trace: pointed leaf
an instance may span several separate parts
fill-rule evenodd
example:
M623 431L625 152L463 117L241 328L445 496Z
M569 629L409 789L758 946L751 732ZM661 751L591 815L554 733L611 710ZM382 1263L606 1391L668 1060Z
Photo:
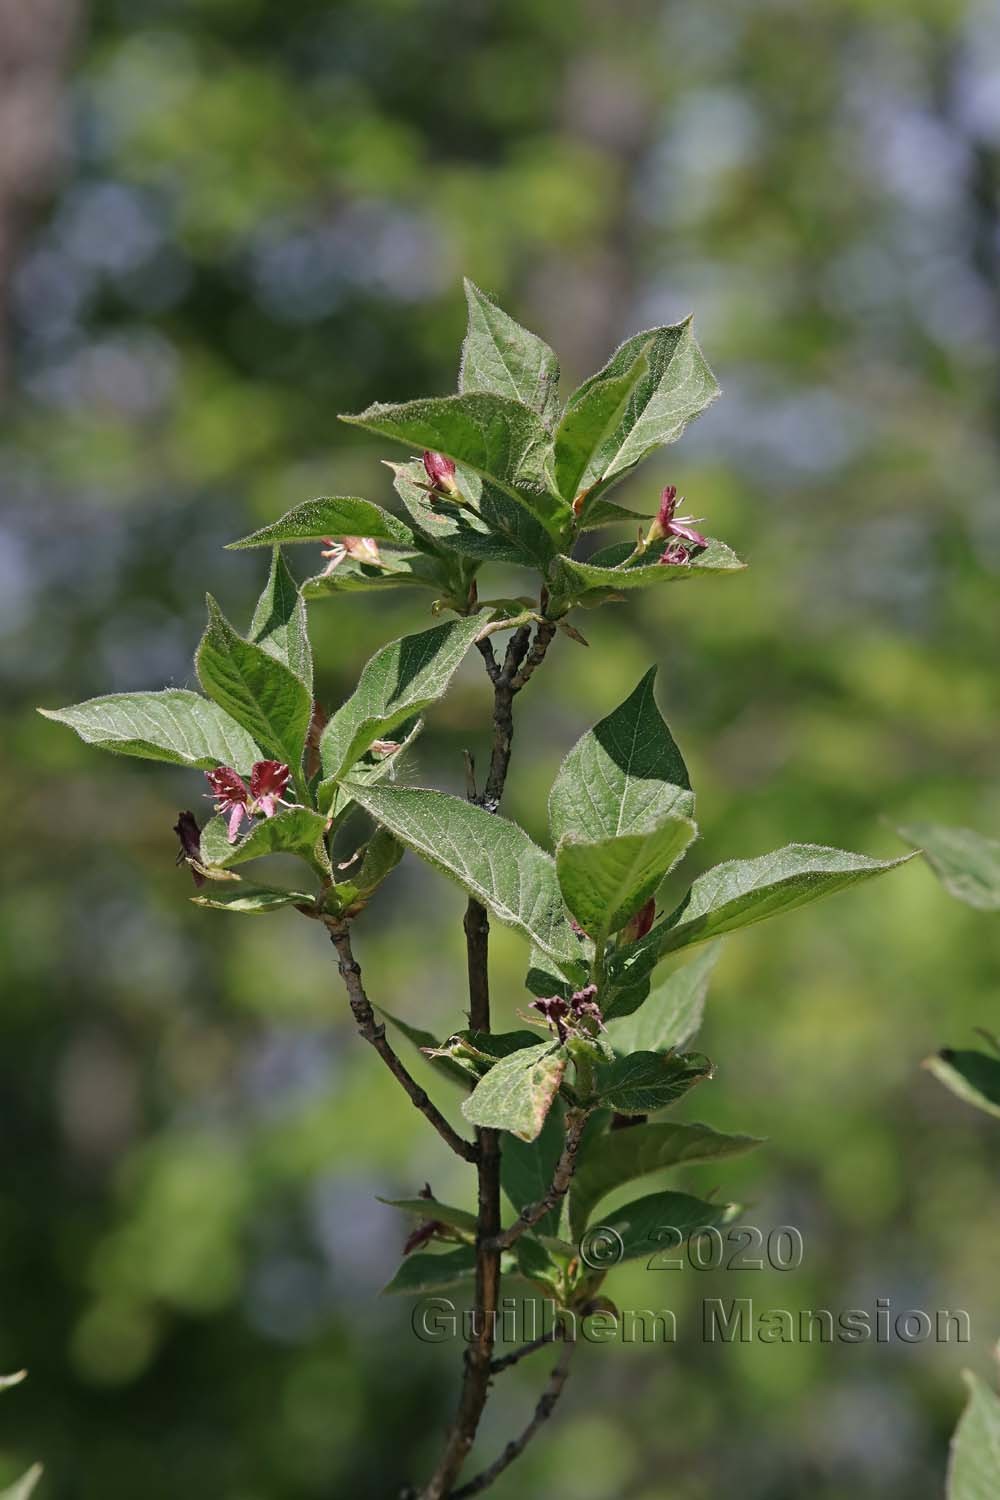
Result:
M467 1089L471 1087L471 1080L465 1068L443 1052L439 1050L437 1041L433 1034L421 1028L416 1027L379 1007L374 1007L382 1018L400 1031L415 1048L419 1050L438 1072Z
M325 598L334 594L419 587L441 592L446 585L439 563L419 553L401 554L383 555L383 566L359 562L351 558L344 559L332 572L319 574L306 580L302 585L302 595L307 600Z
M593 400L593 390L623 377L643 357L648 365L633 389L617 423L604 436L592 454L580 478L579 488L587 489L626 473L659 447L677 439L689 421L705 409L720 394L718 386L693 336L690 318L676 325L660 327L636 335L622 344L605 367L587 381L569 399L563 425L580 409Z
M324 843L326 820L324 816L306 807L293 806L281 809L271 817L259 819L245 836L235 843L229 844L226 817L218 816L210 820L201 833L201 861L204 865L226 869L260 856L278 852L299 853L326 875L330 875L330 864Z
M569 507L548 491L546 468L552 442L536 413L514 400L486 393L477 393L415 401L396 405L375 404L362 413L341 418L354 425L420 449L438 451L467 466L484 479L489 480L535 515L550 531L556 532L571 515Z
M590 842L568 836L561 840L556 851L557 876L566 905L583 929L597 941L618 930L650 899L668 872L676 865L696 835L696 825L688 818L669 815L647 830Z
M561 960L578 961L579 944L566 918L552 858L538 848L517 825L457 798L439 792L381 786L367 787L347 782L348 793L397 838L479 900L499 921L519 931L558 964Z
M467 278L465 288L468 305L468 330L463 344L458 388L462 392L489 392L514 399L534 410L548 428L558 413L559 364L554 351L541 339L516 323Z
M312 654L308 634L305 604L297 585L286 565L279 548L274 549L269 578L257 604L249 633L250 640L285 664L312 690L313 672Z
M580 738L565 758L550 792L549 813L552 835L557 842L568 836L594 841L645 831L652 824L669 815L691 817L695 802L684 762L654 699L655 666L645 674L627 700Z
M603 477L608 450L617 443L626 421L630 403L640 384L649 375L649 362L644 352L640 352L628 367L616 374L591 380L569 403L554 438L554 469L556 488L570 504L591 488Z
M945 887L953 896L969 905L982 910L1000 910L1000 841L984 837L970 829L925 823L919 823L897 830L904 841L921 851Z
M395 1199L378 1197L377 1201L410 1214L418 1218L440 1222L475 1237L477 1226L475 1214L439 1202L432 1197L422 1197Z
M228 545L230 549L238 549L309 541L318 542L328 537L363 536L408 547L414 544L413 531L402 521L372 502L355 497L331 497L311 500L295 507L277 521Z
M383 1289L383 1294L421 1294L434 1292L472 1279L475 1269L475 1249L471 1246L460 1246L455 1249L443 1252L415 1252L405 1258L390 1281Z
M395 729L442 697L461 661L489 621L489 613L484 611L472 617L445 622L425 631L395 640L376 653L364 667L355 692L328 721L320 740L320 754L324 780L320 792L321 805L329 798L335 781L342 777L376 740L387 739Z
M640 557L631 562L627 561L634 549L634 543L620 543L597 554L587 563L562 555L557 556L549 568L552 592L562 598L577 599L590 603L625 590L676 583L704 576L719 575L741 571L746 566L726 544L709 537L707 548L691 554L688 563L664 564L660 560L669 543L661 542L653 545Z
M966 1102L995 1117L1000 1117L1000 1059L975 1050L960 1050L944 1049L938 1054L927 1059L924 1065L951 1091Z
M970 1391L969 1400L953 1438L948 1469L947 1500L995 1500L1000 1493L1000 1398L972 1372L965 1372L965 1379Z
M597 1088L601 1104L621 1114L647 1114L667 1106L699 1083L712 1077L713 1069L708 1059L700 1054L636 1052L597 1069Z
M38 710L46 717L70 726L85 742L116 753L195 768L210 769L223 763L246 775L263 752L246 731L217 703L184 689L168 689L164 691L111 694L58 710Z
M711 974L722 948L721 942L717 941L707 945L690 961L652 989L647 999L633 1012L615 1020L613 1005L606 1008L608 1036L616 1052L623 1055L639 1051L662 1052L683 1048L699 1030Z
M509 1201L518 1212L542 1199L550 1187L555 1168L561 1154L564 1137L563 1109L556 1099L537 1138L529 1143L514 1137L504 1142L501 1160L501 1185ZM559 1226L560 1208L557 1204L535 1226L537 1234L557 1234Z
M314 896L307 892L283 890L257 886L242 881L236 884L216 884L206 887L191 899L193 903L203 907L245 914L261 914L287 906L306 906L312 908L315 903Z
M462 1105L462 1114L472 1123L481 1127L507 1130L524 1141L534 1141L541 1132L546 1117L561 1084L567 1061L566 1051L547 1042L534 1047L521 1049L496 1063L485 1075Z
M650 1122L608 1132L593 1139L580 1154L570 1189L569 1212L569 1233L574 1241L579 1239L597 1205L606 1195L624 1184L668 1167L706 1162L743 1153L762 1143L757 1137L721 1133L706 1125L671 1122Z
M282 662L257 645L240 638L222 614L212 596L208 597L209 621L195 657L199 678L207 694L250 732L266 753L290 765L294 777L299 778L302 754L312 711L312 697L304 682Z
M756 859L731 861L715 866L697 879L677 909L653 929L637 948L650 948L661 955L763 920L877 876L906 863L913 855L885 861L822 846L793 844Z
M619 1235L621 1243L621 1260L650 1257L658 1250L673 1250L700 1231L729 1221L735 1212L734 1205L707 1202L687 1194L667 1191L646 1196L615 1210L602 1219L602 1223ZM680 1233L681 1241L677 1241L673 1231Z
M43 1473L43 1468L41 1464L35 1464L14 1485L4 1490L0 1496L0 1500L30 1500Z

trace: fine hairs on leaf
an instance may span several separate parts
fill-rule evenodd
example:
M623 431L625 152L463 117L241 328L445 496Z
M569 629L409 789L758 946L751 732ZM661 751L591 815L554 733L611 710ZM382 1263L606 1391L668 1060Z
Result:
M290 945L300 916L327 929L351 1023L434 1134L433 1148L468 1167L468 1187L436 1197L429 1186L396 1186L378 1220L404 1249L385 1291L399 1297L453 1291L472 1302L472 1337L460 1355L458 1403L427 1474L398 1476L412 1500L457 1500L487 1490L545 1426L568 1379L577 1320L612 1305L602 1288L613 1267L587 1258L583 1238L610 1194L619 1195L601 1222L625 1261L651 1255L667 1227L675 1244L729 1222L738 1210L714 1192L704 1199L674 1188L669 1174L692 1162L719 1165L761 1143L757 1137L663 1115L721 1089L737 1058L692 1050L722 936L884 874L901 863L803 843L714 866L694 878L680 902L662 905L660 888L696 843L695 796L685 761L655 695L656 664L619 685L601 716L568 750L531 834L500 811L514 751L517 700L542 671L558 695L558 654L587 645L577 610L626 606L633 590L737 576L744 565L722 539L703 535L675 511L676 488L636 484L634 511L605 497L714 402L719 389L687 320L634 334L577 390L561 390L558 355L470 281L457 391L371 406L344 419L390 468L402 515L359 495L311 498L229 545L270 550L270 566L248 626L232 623L212 597L190 685L103 696L45 713L94 747L187 769L194 799L208 794L215 814L179 813L179 881L203 910L275 918ZM466 989L440 954L415 949L408 962L428 972L380 1008L369 996L358 950L372 902L389 932L406 882L391 883L404 851L463 892ZM551 1342L559 1355L526 1426L476 1473L468 1462L495 1377ZM381 644L338 702L323 695L351 654L351 592L412 590L406 634ZM961 832L935 837L908 829L952 889L981 907L996 906L996 850ZM497 1352L498 1309L514 1276L554 1303L555 1329L511 1351ZM450 791L412 785L405 754L427 715L458 736ZM929 1064L958 1093L995 1112L999 1063L952 1051ZM523 943L527 981L501 1018L489 983L492 922ZM953 1469L966 1486L995 1417L987 1398L975 1392ZM339 609L337 662L314 660L309 610ZM447 995L452 1020L437 1034L415 1000L430 983ZM585 533L614 525L630 530L591 552ZM463 719L477 681L484 699L481 722ZM26 1497L38 1476L32 1470L12 1494ZM982 1500L968 1487L953 1500Z

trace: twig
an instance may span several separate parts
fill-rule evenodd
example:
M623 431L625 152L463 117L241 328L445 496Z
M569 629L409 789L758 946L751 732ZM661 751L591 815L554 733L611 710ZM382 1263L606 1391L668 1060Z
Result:
M547 1346L559 1337L558 1328L554 1328L518 1348L508 1355L493 1360L491 1364L491 1372L496 1374L514 1366L527 1356Z
M521 669L514 678L511 685L514 692L520 691L543 660L557 629L556 623L547 619L541 619L537 625L534 640Z
M499 1250L507 1249L526 1231L535 1225L562 1200L570 1186L587 1114L582 1110L568 1110L564 1143L549 1187L541 1199L525 1207L513 1223L494 1238L493 1247Z
M519 1436L508 1443L497 1459L466 1484L451 1492L451 1500L463 1500L480 1493L491 1485L520 1455L539 1429L550 1416L558 1401L569 1375L570 1363L576 1346L575 1341L565 1340L558 1359L551 1373L546 1387L537 1404L531 1420Z
M476 1162L480 1156L477 1146L457 1133L410 1074L386 1038L384 1025L377 1022L362 983L361 970L353 954L348 924L330 922L327 927L338 955L339 969L346 987L351 1008L361 1036L373 1046L402 1086L413 1103L453 1151L467 1161Z

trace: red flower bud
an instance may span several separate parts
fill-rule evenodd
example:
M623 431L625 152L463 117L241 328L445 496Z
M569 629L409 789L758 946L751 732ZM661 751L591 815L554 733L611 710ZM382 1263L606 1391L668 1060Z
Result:
M655 898L650 898L630 919L621 930L621 942L627 944L635 942L645 936L651 930L656 914Z
M457 496L459 491L456 479L456 466L454 461L437 451L425 450L422 456L423 465L433 488L450 496Z

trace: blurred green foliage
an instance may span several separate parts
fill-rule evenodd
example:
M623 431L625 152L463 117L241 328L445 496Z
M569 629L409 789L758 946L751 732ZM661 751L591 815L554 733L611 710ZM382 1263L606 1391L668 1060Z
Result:
M932 817L998 833L996 760L1000 271L997 246L1000 36L994 13L972 0L757 0L754 4L589 0L97 0L69 87L70 155L58 194L24 246L10 286L15 385L0 443L0 654L5 672L8 834L2 893L0 1367L32 1372L0 1411L0 1485L43 1456L43 1494L74 1500L274 1500L382 1496L426 1466L453 1400L458 1351L414 1339L402 1303L378 1299L407 1227L373 1195L410 1196L428 1177L441 1198L460 1202L466 1178L354 1035L322 933L284 913L258 924L196 909L173 861L175 812L201 796L200 777L97 757L32 712L102 691L189 682L207 586L235 621L248 620L264 563L220 546L315 493L392 496L381 445L337 424L336 412L453 387L465 271L562 352L568 380L590 373L626 333L696 311L699 336L725 397L624 499L642 510L668 478L752 566L737 581L653 593L587 618L588 652L562 638L522 701L508 807L542 838L545 795L562 753L657 660L662 704L699 791L703 865L803 838L884 855L898 852L893 825ZM1000 1219L995 1132L917 1067L944 1035L957 1046L996 1017L997 925L949 900L918 861L888 883L732 940L716 971L703 1044L719 1076L678 1114L770 1137L750 1158L678 1173L677 1186L744 1198L762 1229L793 1222L806 1241L800 1272L620 1272L620 1304L675 1308L678 1346L586 1349L553 1429L494 1492L577 1499L926 1500L939 1495L966 1362L984 1371L1000 1324L994 1279ZM460 898L407 859L356 934L373 1000L416 1024L445 1033L463 1014ZM699 1338L701 1297L750 1295L762 1306L967 1308L975 1346L709 1346ZM336 705L375 645L426 620L406 595L313 604L321 696ZM470 662L417 748L419 778L458 792L470 723L485 726L487 688ZM532 1403L541 1372L529 1362L503 1379L478 1450L489 1459ZM523 1004L521 943L497 934L495 987L505 1021Z

